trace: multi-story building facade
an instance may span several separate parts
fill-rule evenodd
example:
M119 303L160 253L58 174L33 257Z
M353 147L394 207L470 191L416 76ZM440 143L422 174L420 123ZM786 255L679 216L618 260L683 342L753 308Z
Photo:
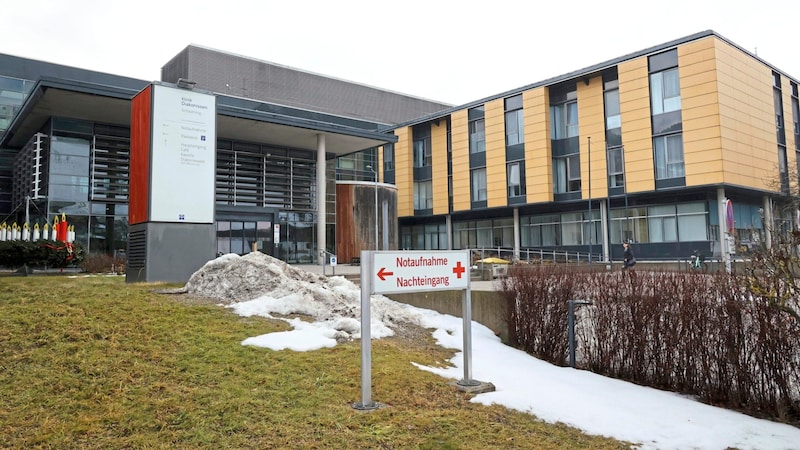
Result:
M194 46L187 47L162 68L162 81L173 83L182 77L217 95L216 203L217 247L222 252L246 253L254 241L274 250L275 255L292 262L313 262L321 249L336 251L336 214L348 215L346 260L373 246L371 228L380 222L370 191L392 187L389 199L398 212L388 228L399 231L386 248L417 249L495 249L519 257L543 250L590 252L596 260L620 259L622 241L633 241L638 259L676 259L696 251L719 255L725 232L735 235L739 250L768 237L769 225L793 226L795 215L776 210L773 204L791 192L790 180L797 177L800 140L797 80L713 31L706 31L457 107ZM149 82L0 55L0 214L18 220L23 199L33 197L34 217L52 223L52 216L67 212L76 226L76 238L93 251L109 252L126 247L131 98ZM349 182L358 189L340 203L333 193ZM326 192L325 213L318 214L317 192ZM320 160L326 165L324 178L318 178ZM327 136L327 146L319 147L319 136Z
M383 130L390 124L450 107L445 104L191 45L164 66L162 81L171 84L188 79L193 90L213 93L217 98L217 138L215 168L215 195L216 251L244 254L255 246L260 250L291 262L317 262L321 251L335 248L337 179L348 180L351 190L373 190L374 174L367 168L376 167L376 147L394 139ZM0 220L21 224L26 216L32 224L52 223L54 216L68 215L77 239L90 253L119 253L127 249L131 134L131 99L150 82L0 54ZM236 92L220 81L235 81L251 89Z
M620 259L622 241L633 241L639 259L674 259L688 256L694 251L719 255L726 231L735 237L738 251L746 250L749 243L768 237L765 222L790 227L794 215L776 211L775 201L789 194L790 171L796 176L800 141L798 81L714 32L706 31L560 76L407 122L393 129L399 141L382 147L383 179L397 184L400 248L416 249L487 248L524 258L527 251L544 249L592 252L598 260Z

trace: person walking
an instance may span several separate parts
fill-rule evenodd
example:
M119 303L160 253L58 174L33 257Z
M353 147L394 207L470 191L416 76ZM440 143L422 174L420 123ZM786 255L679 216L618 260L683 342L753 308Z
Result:
M623 270L631 268L636 264L636 260L632 250L630 247L629 242L625 241L627 242L623 242L623 246L624 250L623 255Z

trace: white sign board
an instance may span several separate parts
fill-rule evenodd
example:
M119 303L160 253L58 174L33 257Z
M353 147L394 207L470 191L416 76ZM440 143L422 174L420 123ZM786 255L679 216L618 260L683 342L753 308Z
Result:
M216 136L216 97L208 94L153 84L152 110L150 220L156 222L214 223L214 207Z
M374 252L374 256L372 268L372 279L373 293L400 293L442 290L461 290L469 288L470 276L469 251L438 251L430 250L428 251Z

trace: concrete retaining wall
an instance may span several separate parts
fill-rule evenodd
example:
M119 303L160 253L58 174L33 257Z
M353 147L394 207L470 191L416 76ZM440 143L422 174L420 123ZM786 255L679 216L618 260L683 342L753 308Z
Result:
M472 316L473 320L486 326L495 332L504 342L508 342L508 329L505 317L505 303L498 291L471 291ZM421 308L430 309L445 314L462 317L462 291L441 291L433 293L427 293L423 292L403 294L390 294L386 296L396 301Z

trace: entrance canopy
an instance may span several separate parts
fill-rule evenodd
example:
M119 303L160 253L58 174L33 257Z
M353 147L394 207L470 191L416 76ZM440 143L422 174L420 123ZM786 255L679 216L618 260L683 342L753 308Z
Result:
M395 136L376 131L380 125L348 118L217 94L217 137L299 149L316 151L319 134L325 136L327 157L347 154L397 141ZM32 135L40 131L50 117L57 116L120 125L130 125L131 115L131 100L139 90L64 79L42 78L33 89L6 132L0 140L0 148L21 149ZM142 89L149 83L142 81Z

